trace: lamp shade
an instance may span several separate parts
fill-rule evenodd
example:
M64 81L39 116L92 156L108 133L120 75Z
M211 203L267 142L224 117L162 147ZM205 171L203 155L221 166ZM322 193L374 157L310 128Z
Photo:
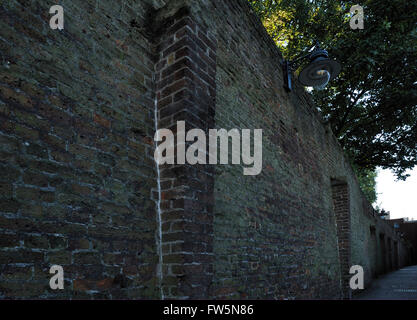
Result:
M305 86L320 88L322 88L330 81L336 77L339 73L341 69L341 65L337 62L333 60L329 59L328 54L326 50L315 50L310 56L310 62L300 73L298 78L300 83Z

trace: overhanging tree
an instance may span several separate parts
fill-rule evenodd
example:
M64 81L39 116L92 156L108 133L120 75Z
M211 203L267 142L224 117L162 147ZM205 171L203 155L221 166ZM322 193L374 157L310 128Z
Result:
M363 172L373 172L376 167L388 168L394 171L399 179L406 179L406 170L414 167L417 163L417 1L399 0L369 0L360 2L332 0L249 0L255 10L261 18L267 30L276 42L287 59L292 59L310 47L317 40L334 57L342 64L343 68L339 76L322 91L312 91L313 97L325 120L329 122L333 131L357 168ZM352 30L349 25L350 16L349 9L357 3L364 8L365 23L364 29Z

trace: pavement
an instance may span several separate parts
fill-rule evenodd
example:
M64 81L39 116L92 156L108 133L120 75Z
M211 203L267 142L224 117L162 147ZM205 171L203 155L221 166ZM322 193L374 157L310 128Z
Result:
M417 300L417 265L406 267L384 275L374 280L370 288L352 298L356 300Z

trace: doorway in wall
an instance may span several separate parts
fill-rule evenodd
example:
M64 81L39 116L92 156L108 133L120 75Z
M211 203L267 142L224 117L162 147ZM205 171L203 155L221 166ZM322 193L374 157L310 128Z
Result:
M381 261L380 268L380 273L383 274L387 272L387 262L386 264L387 256L385 240L385 235L382 233L381 232L379 236L380 244L380 257L381 255L380 263Z

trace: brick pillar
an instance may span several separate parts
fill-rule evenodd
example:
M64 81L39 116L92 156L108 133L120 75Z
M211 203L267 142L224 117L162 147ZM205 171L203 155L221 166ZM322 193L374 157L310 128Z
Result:
M338 241L339 256L341 269L341 273L342 291L343 299L351 299L351 290L349 285L350 277L349 271L351 266L351 245L350 210L349 191L348 184L345 182L336 179L332 181L332 194L335 216L336 217Z
M205 165L174 164L174 165L160 165L161 182L162 236L163 262L163 291L165 298L208 298L213 272L213 191L214 185L213 166ZM187 8L183 8L172 17L166 19L157 26L164 25L158 31L157 59L155 73L158 115L158 128L169 128L176 135L177 121L184 121L186 132L190 129L197 128L204 130L208 138L208 129L214 128L216 86L215 82L216 68L216 40L205 28L195 22ZM175 148L177 151L177 136Z

